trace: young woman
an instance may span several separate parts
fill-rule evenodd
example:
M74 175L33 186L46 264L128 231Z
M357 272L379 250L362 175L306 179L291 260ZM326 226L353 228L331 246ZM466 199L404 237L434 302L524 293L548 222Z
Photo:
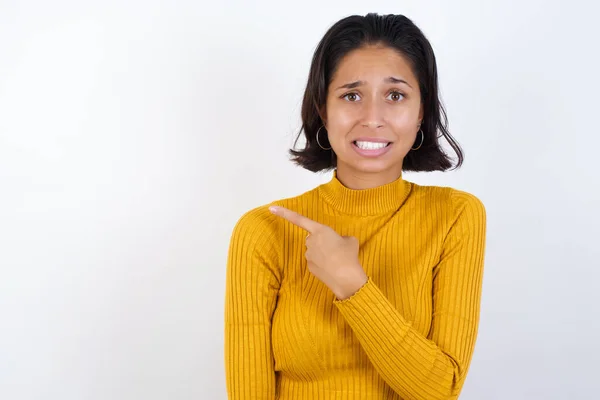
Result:
M443 171L462 165L462 150L447 130L445 112L439 100L436 63L430 43L412 21L401 15L369 15L344 18L330 28L315 50L303 102L302 117L306 148L292 151L293 161L312 172L333 170L332 180L296 197L280 200L247 212L236 225L231 238L227 269L225 324L225 356L227 389L230 399L457 399L466 377L477 336L484 255L486 219L483 205L474 195L447 187L421 186L403 179L402 171ZM458 158L454 163L439 145L443 136Z

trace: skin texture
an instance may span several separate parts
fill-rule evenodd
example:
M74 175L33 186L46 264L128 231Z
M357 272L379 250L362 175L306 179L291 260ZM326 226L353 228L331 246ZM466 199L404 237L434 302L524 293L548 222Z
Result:
M329 85L326 106L322 113L330 144L337 157L337 176L341 183L351 189L367 189L393 182L401 176L403 160L415 142L423 115L418 81L406 59L393 49L380 46L368 46L351 52L342 59ZM271 207L271 212L309 232L306 241L307 250L305 254L310 272L331 289L338 299L343 300L351 296L367 282L367 277L358 259L359 249L358 240L353 237L341 236L329 227L316 222L283 207ZM371 138L384 139L392 143L386 153L377 157L364 157L353 148L353 142L360 138Z

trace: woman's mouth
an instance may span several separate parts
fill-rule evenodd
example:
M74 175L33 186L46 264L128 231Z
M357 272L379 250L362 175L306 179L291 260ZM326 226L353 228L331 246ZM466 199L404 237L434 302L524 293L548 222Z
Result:
M370 141L358 140L352 142L352 146L355 151L362 156L367 157L378 157L388 152L393 142L377 141Z

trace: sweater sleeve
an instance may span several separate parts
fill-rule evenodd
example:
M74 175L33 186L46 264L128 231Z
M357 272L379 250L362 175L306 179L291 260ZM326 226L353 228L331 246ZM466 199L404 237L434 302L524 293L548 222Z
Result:
M245 214L236 224L231 237L227 263L225 307L225 353L226 385L229 399L233 400L266 399L275 399L276 383L271 342L271 321L275 306L281 278L278 266L278 254L273 244L278 242L275 238L273 215L265 208L259 208Z
M483 204L474 196L464 192L456 191L452 194L456 212L454 221L445 239L440 260L433 270L433 308L432 323L429 335L425 337L413 328L410 322L405 319L370 278L364 286L348 299L333 301L354 332L376 370L392 389L405 399L456 399L462 389L473 353L478 327L484 258L486 215Z

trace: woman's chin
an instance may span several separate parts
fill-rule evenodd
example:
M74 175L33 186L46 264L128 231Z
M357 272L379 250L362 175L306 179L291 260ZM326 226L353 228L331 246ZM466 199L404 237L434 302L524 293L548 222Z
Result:
M353 160L350 162L340 162L338 159L338 169L340 164L345 166L350 169L354 170L361 173L380 173L392 170L393 169L401 169L401 164L395 163L390 163L389 161L379 160Z
M401 170L403 157L400 150L399 143L393 143L389 146L395 146L389 150L391 150L380 155L376 154L361 154L353 148L344 148L343 153L338 155L338 166L346 167L355 171L365 173L378 173L387 172L393 170Z

